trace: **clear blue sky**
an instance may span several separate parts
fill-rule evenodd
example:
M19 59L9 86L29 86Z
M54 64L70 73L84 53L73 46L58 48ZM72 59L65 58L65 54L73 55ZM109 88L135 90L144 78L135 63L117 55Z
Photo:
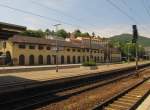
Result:
M0 0L0 19L1 22L6 22L26 26L31 29L45 29L47 28L54 29L53 25L57 23L61 23L62 25L58 28L63 28L67 30L68 31L72 31L79 28L80 30L89 32L90 33L94 31L97 35L99 35L103 37L109 37L109 36L118 34L123 33L132 33L132 29L131 25L136 23L132 21L126 16L119 11L114 7L106 0ZM150 27L150 1L148 0L110 0L118 6L130 16L134 17L138 22L139 34L142 35L149 37L150 29L147 28ZM32 14L29 14L16 11L13 10L5 7L2 7L1 5L6 5L15 8L34 13L45 17L43 18L39 17ZM149 11L149 16L146 11L144 7L146 7ZM145 2L145 5L142 3ZM72 25L67 25L67 24L71 24ZM57 20L59 21L54 21Z

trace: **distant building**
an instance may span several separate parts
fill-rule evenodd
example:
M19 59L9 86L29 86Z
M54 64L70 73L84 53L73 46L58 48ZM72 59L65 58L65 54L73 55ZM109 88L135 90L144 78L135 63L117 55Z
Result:
M79 37L76 39L71 37L70 39L62 40L51 39L39 38L32 37L19 35L19 34L18 30L17 33L13 32L14 33L10 35L12 36L5 36L8 32L3 32L6 33L5 35L2 35L0 45L0 58L3 58L4 54L6 57L5 64L11 63L15 65L43 65L56 64L56 41L58 44L59 49L58 56L58 63L61 64L73 64L85 62L90 60L90 51L89 38L79 38ZM105 45L107 45L107 41L104 42L100 39L94 39L96 38L92 39L92 47L91 45L92 53L92 60L93 60L98 63L102 63L105 62ZM110 56L111 62L121 61L121 55L119 51L119 50L112 49L110 53L111 54ZM22 31L26 29L25 27L21 27L19 31ZM15 28L15 24L14 27L11 28Z

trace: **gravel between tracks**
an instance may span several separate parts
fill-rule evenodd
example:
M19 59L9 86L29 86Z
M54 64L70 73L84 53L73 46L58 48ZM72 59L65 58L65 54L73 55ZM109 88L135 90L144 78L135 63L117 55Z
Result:
M46 106L40 108L35 110L91 110L92 107L98 103L99 103L105 100L110 97L126 88L127 88L131 85L135 84L138 81L142 80L143 76L146 75L150 75L150 69L149 69L140 73L140 77L138 78L134 76L129 77L118 81L110 84L104 85L106 86L99 87L95 89L87 91L75 96L69 97L68 99L60 101L60 102L53 103ZM62 92L61 94L63 94Z

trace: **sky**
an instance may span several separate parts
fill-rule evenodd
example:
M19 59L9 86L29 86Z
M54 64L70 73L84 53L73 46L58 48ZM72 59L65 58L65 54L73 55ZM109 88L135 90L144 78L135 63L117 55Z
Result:
M84 32L88 32L90 33L95 32L97 36L98 35L102 37L108 37L124 33L132 33L132 24L136 24L138 28L139 34L150 38L150 0L0 0L0 22L5 22L20 25L26 26L29 29L44 29L48 28L52 30L56 28L52 25L58 24L62 24L57 28L62 29L64 29L71 32L76 29L79 29ZM113 3L114 5L110 4Z

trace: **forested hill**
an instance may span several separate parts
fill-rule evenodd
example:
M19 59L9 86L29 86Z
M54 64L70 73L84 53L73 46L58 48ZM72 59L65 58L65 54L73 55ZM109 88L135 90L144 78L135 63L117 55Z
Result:
M130 34L120 34L122 35L118 35L110 37L110 40L113 42L119 42L117 41L124 43L129 42L127 41L132 41L132 35ZM139 36L139 44L143 46L150 46L150 38L145 37L141 36Z

